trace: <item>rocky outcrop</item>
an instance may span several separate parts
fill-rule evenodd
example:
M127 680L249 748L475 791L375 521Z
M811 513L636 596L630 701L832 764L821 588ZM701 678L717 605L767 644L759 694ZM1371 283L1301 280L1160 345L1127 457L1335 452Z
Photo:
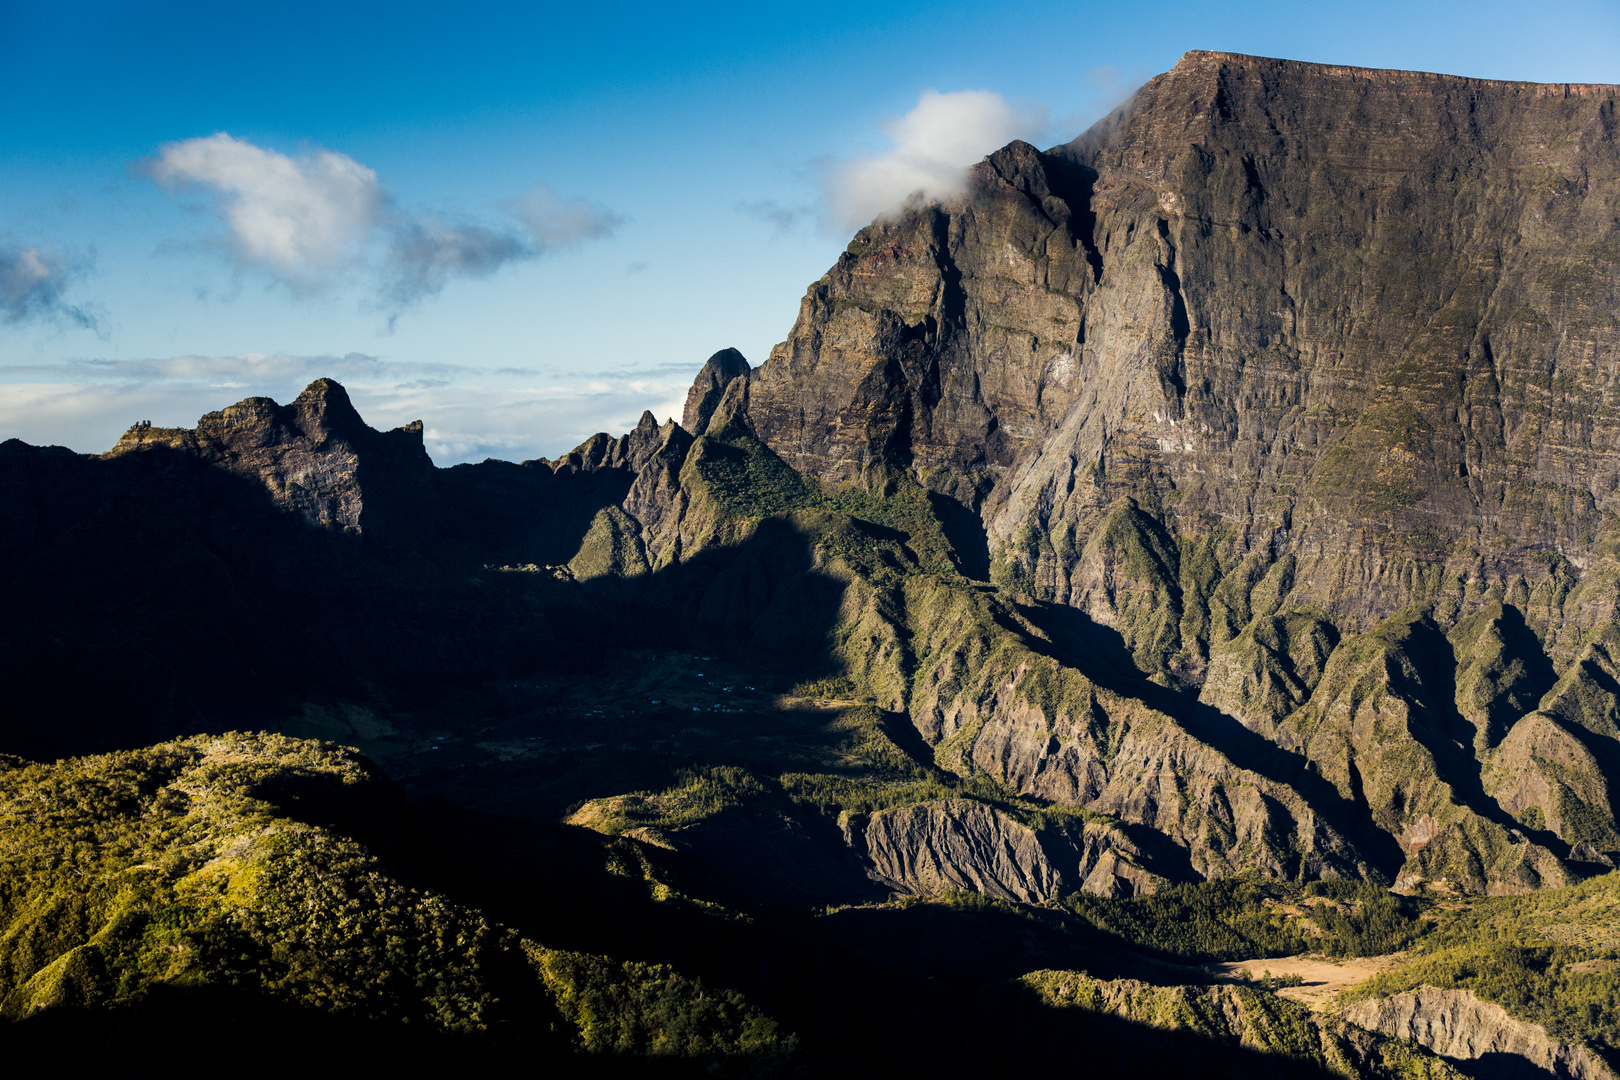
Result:
M1342 1018L1362 1027L1416 1043L1457 1064L1464 1074L1481 1077L1522 1075L1525 1070L1513 1071L1513 1059L1551 1076L1576 1080L1613 1080L1615 1073L1586 1046L1555 1042L1541 1027L1511 1018L1500 1006L1482 1001L1469 991L1424 987L1413 992L1355 1002L1340 1011Z
M162 429L138 426L128 430L108 454L113 457L160 447L181 451L229 473L261 483L276 507L298 515L311 525L344 533L394 539L419 539L421 526L437 518L432 463L423 446L421 421L384 433L365 425L341 384L322 378L310 384L290 405L280 406L268 398L250 398L200 419L195 429Z
M1200 1075L1232 1046L1287 1059L1302 1075L1408 1077L1435 1080L1458 1076L1460 1072L1430 1053L1334 1016L1314 1012L1298 1004L1251 988L1227 985L1199 986L1160 986L1129 979L1102 980L1073 971L1033 971L1015 984L1048 1009L1130 1021L1145 1026L1149 1035L1169 1042L1182 1033L1196 1034L1206 1040L1206 1062L1185 1062ZM1257 1060L1249 1066L1256 1073L1271 1071ZM1130 1062L1111 1062L1118 1073Z
M956 891L978 892L1011 900L1038 902L1058 896L1063 883L1062 875L1047 857L1035 832L991 807L973 801L949 800L941 802L878 812L863 821L852 820L844 826L846 840L871 861L873 878L900 892L931 896Z

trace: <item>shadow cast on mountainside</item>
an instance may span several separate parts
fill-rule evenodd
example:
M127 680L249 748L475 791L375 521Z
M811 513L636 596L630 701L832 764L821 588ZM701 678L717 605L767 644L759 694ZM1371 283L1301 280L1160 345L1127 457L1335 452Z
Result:
M1456 676L1457 662L1453 645L1433 622L1425 618L1413 624L1406 651L1416 670L1416 680L1408 678L1403 668L1393 667L1390 679L1391 688L1418 707L1417 723L1407 726L1413 738L1432 755L1439 778L1449 785L1466 806L1491 822L1517 831L1523 827L1483 791L1482 763L1472 750L1473 727L1463 718L1456 705Z
M0 1020L0 1053L15 1062L32 1061L57 1076L167 1078L196 1061L208 1062L232 1075L347 1080L357 1077L414 1077L539 1075L564 1078L638 1078L776 1075L769 1067L716 1055L588 1055L576 1052L566 1033L569 1027L529 972L513 971L505 986L499 1015L484 1018L493 1031L456 1034L435 1029L429 1024L391 1022L286 1005L268 994L218 984L189 988L158 984L135 1002L113 1006L57 1006L14 1021Z
M1258 1005L1253 1011L1266 1025L1248 1023L1241 1030L1212 1034L1132 1020L1089 1008L1052 1006L1026 984L1010 982L985 988L976 998L980 1018L973 1031L977 1038L973 1060L982 1067L988 1064L999 1075L1059 1076L1081 1069L1089 1076L1198 1077L1219 1080L1321 1080L1342 1075L1339 1070L1310 1059L1322 1053L1310 1025ZM1197 1024L1196 1013L1185 1003L1179 1003L1178 1017ZM1248 1044L1263 1039L1279 1044L1273 1053Z
M941 529L954 554L957 570L964 576L979 582L988 581L990 557L987 531L981 518L955 499L937 492L929 492L928 497L930 507L941 524Z
M1141 675L1120 632L1098 624L1075 607L1040 601L1020 606L1019 613L1049 636L1051 647L1026 634L1027 644L1065 665L1075 668L1098 686L1172 717L1190 734L1226 756L1233 764L1298 792L1305 802L1358 848L1370 865L1393 880L1405 857L1396 840L1374 826L1364 807L1347 798L1311 768L1307 759L1244 727L1237 719L1198 698L1197 692L1161 686Z
M546 467L490 459L480 463L458 465L432 473L440 505L433 536L440 546L462 552L471 563L560 565L576 554L598 510L623 503L635 478L629 468L567 469L554 473Z
M1485 1053L1476 1058L1464 1059L1448 1059L1450 1063L1461 1075L1478 1080L1542 1080L1559 1074L1541 1067L1525 1057L1514 1053L1497 1051Z
M767 519L742 544L703 551L683 563L627 581L571 583L546 574L486 570L492 555L531 568L563 562L573 553L598 510L622 499L630 478L624 470L563 473L493 462L430 474L437 496L421 496L422 477L407 477L397 491L380 479L365 496L389 527L382 539L325 528L276 503L262 482L217 468L197 455L158 445L104 459L11 442L0 450L0 674L9 689L0 712L0 751L47 759L154 743L184 734L263 726L313 700L345 700L395 708L447 700L480 679L545 670L589 670L607 649L635 644L712 648L750 656L783 672L831 673L829 644L843 585L813 570L809 541L783 519Z
M1144 959L1130 944L1062 914L972 898L964 904L923 903L847 908L820 916L765 909L741 920L713 907L659 896L650 879L698 897L711 885L701 858L624 838L609 840L582 829L474 814L444 802L417 806L423 855L415 865L420 878L549 946L668 964L708 985L737 989L802 1040L803 1064L811 1075L1041 1075L1073 1069L1076 1048L1121 1068L1133 1060L1199 1070L1198 1075L1323 1077L1321 1070L1245 1048L1239 1040L1172 1031L1082 1010L1053 1008L1009 980L1044 969L1083 969L1100 978L1133 978L1159 985L1206 981L1201 971ZM642 866L650 880L624 873L625 866Z
M397 492L380 480L374 501L387 504L385 536L344 534L276 504L262 482L217 468L196 455L157 445L107 459L11 442L0 450L0 674L9 689L0 712L0 750L47 758L149 744L183 734L261 725L308 699L388 700L531 665L537 655L564 664L594 656L599 643L568 628L580 598L548 581L516 589L484 572L472 542L483 528L513 545L527 529L534 552L575 546L598 501L615 496L617 486L582 480L548 526L544 506L527 510L527 523L496 525L454 507L454 499L422 501L419 521L411 520L420 476ZM506 478L482 493L493 514L510 501L512 476L500 469L460 476Z
M578 585L598 620L610 626L614 646L625 648L701 648L783 674L809 679L839 673L831 648L846 585L815 566L812 537L786 518L769 516L739 543L706 547L686 559L639 576L594 578Z

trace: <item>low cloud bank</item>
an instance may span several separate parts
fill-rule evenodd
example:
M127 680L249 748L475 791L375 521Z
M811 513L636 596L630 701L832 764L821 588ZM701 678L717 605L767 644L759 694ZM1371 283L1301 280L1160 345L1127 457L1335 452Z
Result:
M0 439L17 438L38 445L63 445L85 453L104 452L134 422L147 419L160 426L192 427L199 416L250 396L266 396L286 404L314 378L334 377L344 384L365 420L375 428L388 428L421 418L428 452L440 467L492 457L516 461L565 453L599 430L618 436L633 427L644 410L651 409L660 421L680 415L686 390L701 363L666 365L648 369L591 373L545 373L521 369L485 369L443 364L400 363L353 352L345 356L244 355L240 356L193 356L121 361L86 361L0 368Z

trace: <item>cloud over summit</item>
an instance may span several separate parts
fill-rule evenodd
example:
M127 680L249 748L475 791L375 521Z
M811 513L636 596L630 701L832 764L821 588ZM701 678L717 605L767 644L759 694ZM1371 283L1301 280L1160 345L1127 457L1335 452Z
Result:
M1015 108L998 95L987 91L941 92L931 89L922 92L915 107L902 117L885 119L881 125L895 145L885 153L854 158L833 169L828 178L829 213L836 225L855 229L882 215L894 211L916 193L929 200L946 199L962 191L968 166L1014 139L1038 136L1048 124L1044 108Z

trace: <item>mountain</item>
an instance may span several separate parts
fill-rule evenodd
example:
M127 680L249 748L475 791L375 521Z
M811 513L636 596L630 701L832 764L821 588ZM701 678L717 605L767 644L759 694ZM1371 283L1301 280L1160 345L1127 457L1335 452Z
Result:
M1357 838L1366 862L1401 882L1497 892L1572 881L1566 860L1615 850L1613 683L1605 674L1617 611L1614 515L1620 472L1612 365L1620 350L1620 164L1613 87L1516 84L1192 52L1083 137L1045 153L1017 142L982 162L961 199L869 226L806 296L791 336L719 409L806 475L859 484L898 468L975 513L984 530L988 579L1111 641L1117 656L1186 701L1163 709L1229 762L1305 793L1325 781L1313 817L1340 803L1381 835ZM940 696L921 662L903 706L927 738L962 741L959 758L1028 790L1138 818L1187 846L1200 873L1221 865L1198 832L1247 833L1241 796L1222 764L1174 765L1209 824L1147 805L1159 761L1124 762L1074 714L986 707L985 687ZM1605 680L1595 712L1559 712L1558 679ZM1310 831L1295 811L1267 822L1311 854ZM1296 872L1276 848L1244 859ZM987 721L964 738L964 711Z
M874 221L806 294L790 336L757 368L732 349L708 359L676 420L594 437L560 459L433 467L419 425L373 431L334 381L317 380L289 405L251 398L177 430L135 426L105 455L0 443L0 751L38 760L201 754L208 738L249 728L360 748L432 837L397 841L399 882L491 881L455 900L539 948L704 970L702 957L574 908L525 924L533 839L481 846L454 834L535 828L573 853L559 888L594 897L620 871L701 911L766 927L708 975L803 1041L806 1062L868 1061L899 1048L865 1027L836 1047L838 1020L769 976L931 1002L925 971L952 982L950 1007L898 1024L915 1042L1035 1003L1129 1048L1145 1018L1189 1012L1193 1057L1273 1006L1185 965L1284 950L1402 948L1483 896L1566 895L1620 860L1620 548L1614 368L1620 353L1620 166L1615 87L1540 86L1192 52L1079 139L1044 152L1016 142L973 167L962 195ZM1363 1075L1405 1069L1363 1033L1266 1011L1293 1034L1237 1044ZM1300 905L1320 895L1361 921L1343 935ZM1600 1016L1571 1031L1611 1056L1620 1031ZM940 1060L998 1061L988 1043L945 1040ZM18 1004L56 1001L18 961ZM1538 1023L1523 1002L1461 980L1458 986ZM746 1038L723 1024L694 1047ZM383 841L322 821L360 845Z

